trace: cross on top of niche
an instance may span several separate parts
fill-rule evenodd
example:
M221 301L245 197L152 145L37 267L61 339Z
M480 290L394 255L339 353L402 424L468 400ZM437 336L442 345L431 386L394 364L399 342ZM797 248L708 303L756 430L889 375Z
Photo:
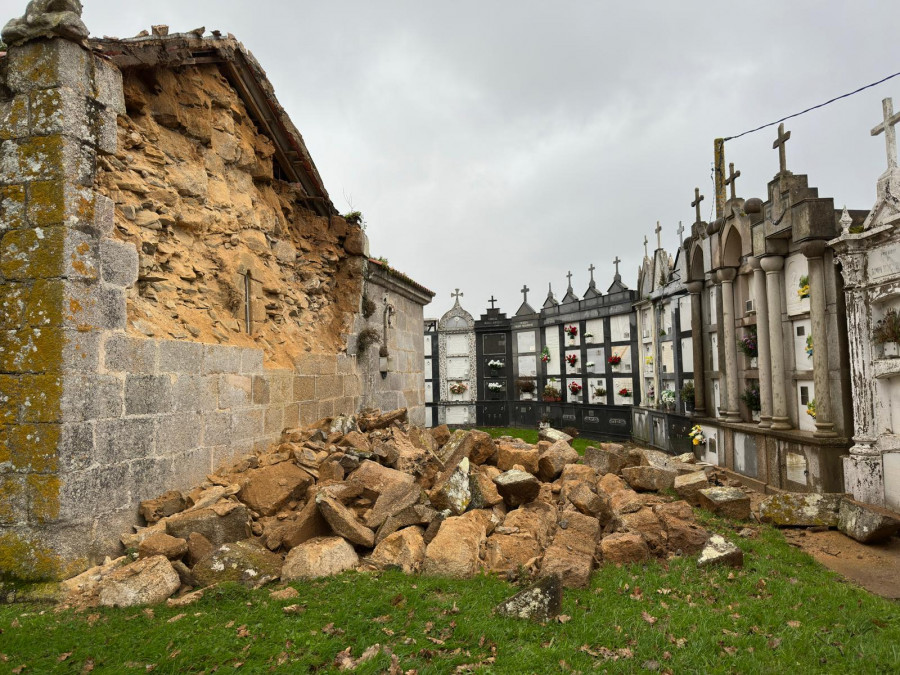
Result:
M785 147L786 143L791 137L791 131L785 132L784 129L784 123L781 123L778 128L778 136L773 145L773 149L779 149L780 174L787 172L786 163L786 156Z
M460 288L456 288L454 293L451 293L451 297L455 298L458 303L459 298L464 296L464 293L460 292Z
M890 97L883 99L883 121L871 130L871 135L876 136L885 133L885 139L888 163L888 170L895 169L898 165L897 156L896 133L895 126L900 120L900 112L894 115L892 101Z
M528 285L524 285L522 290L521 291L523 294L524 298L524 302L528 303L527 302L527 295L528 293L531 289L526 286Z
M657 221L657 226L655 230L656 236L657 234L658 245L658 249L662 249L661 242L661 233L662 229L660 223L660 221Z
M694 217L696 218L695 223L703 222L701 220L700 204L705 198L705 196L700 194L698 186L695 189L695 200L691 204L692 207L695 207L696 212Z
M734 167L734 163L729 163L729 176L724 182L725 186L730 186L731 200L736 200L736 179L742 175L739 169L736 173Z
M495 309L495 305L497 301L497 299L492 295L489 301L491 305L491 309Z
M622 262L618 256L613 260L616 270L615 275L619 277L619 264ZM645 238L645 246L646 244L646 236Z

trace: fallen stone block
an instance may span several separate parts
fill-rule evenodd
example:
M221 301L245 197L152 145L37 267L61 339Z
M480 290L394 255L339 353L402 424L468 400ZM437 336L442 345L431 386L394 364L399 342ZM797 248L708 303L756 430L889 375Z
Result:
M171 517L166 522L166 533L177 538L188 539L191 533L195 532L201 534L213 545L217 547L223 544L247 539L251 535L249 511L245 506L228 502L225 509L214 510L213 508L207 508L181 513Z
M497 455L497 466L502 471L510 471L517 465L523 467L525 471L531 474L538 474L539 464L539 454L537 450L530 446L522 446L505 443L500 443Z
M291 462L284 462L277 464L249 471L246 480L238 494L238 498L251 509L264 516L273 516L290 501L301 498L313 482L313 478L305 471Z
M509 508L514 508L532 501L540 494L540 483L536 477L529 473L514 469L505 472L493 480L501 497Z
M577 484L572 488L566 491L566 497L572 505L582 513L598 518L602 524L608 522L612 515L612 510L610 504L610 498L604 493L598 494L591 489L588 484L583 482Z
M613 493L610 498L610 506L613 512L620 515L635 512L643 508L644 502L638 493L633 490L626 488Z
M900 532L900 521L897 514L876 506L864 504L845 497L840 504L839 513L838 529L843 533L859 542L867 544L883 541Z
M585 465L590 466L596 470L600 475L609 474L619 474L626 465L626 458L623 446L616 444L601 444L600 447L591 446L587 447L582 461Z
M225 582L237 582L249 588L258 588L265 584L278 579L281 573L282 561L281 556L264 549L251 540L223 545L193 566L192 573L200 587Z
M557 576L561 579L563 586L569 588L586 588L589 584L594 565L594 558L593 553L587 553L569 550L565 547L554 543L545 551L541 567L541 575L548 575Z
M386 413L381 413L379 410L371 413L362 413L358 416L357 421L360 430L364 432L370 432L375 430L388 428L396 423L402 423L407 421L408 413L407 408L402 408Z
M354 512L335 499L331 498L324 492L320 492L316 495L315 503L324 518L328 523L334 533L353 543L370 548L375 545L374 541L375 537L374 532L359 521Z
M448 510L453 515L460 515L465 512L472 498L469 476L469 460L464 455L453 470L445 478L443 473L436 479L435 485L427 494L434 508L440 511Z
M573 437L559 430L548 427L539 429L539 440L549 442L552 444L561 441L570 444L573 439Z
M700 500L699 491L710 487L708 477L705 471L693 471L695 472L677 476L674 481L673 486L677 494L683 499L693 506L700 506Z
M352 545L340 537L323 537L309 540L292 549L285 558L281 573L281 581L289 581L297 579L312 579L337 575L344 571L355 568L359 561L357 554Z
M600 549L605 562L616 564L629 564L643 562L650 559L650 551L647 543L640 534L632 532L620 532L611 534L603 538L600 544Z
M423 567L423 574L431 576L447 576L457 578L467 578L473 576L479 570L479 554L486 537L485 529L483 525L474 520L463 517L449 517L442 522L434 539L427 545L425 561Z
M673 487L677 472L671 469L652 465L643 465L641 466L629 467L622 469L622 476L631 487L636 490L649 491L659 491Z
M537 474L540 480L547 482L553 481L560 475L567 464L573 464L577 462L580 456L567 442L559 441L555 443L539 457Z
M740 488L728 487L713 487L699 490L698 495L700 506L718 515L738 520L745 520L750 518L750 498Z
M153 524L166 517L171 516L184 510L189 504L182 493L178 491L169 491L160 496L153 499L141 501L139 509L141 516L145 519L148 524Z
M664 555L667 543L667 534L659 518L651 508L644 507L635 512L622 515L618 517L618 523L629 531L639 534L644 538L651 552L656 555Z
M552 533L556 525L556 509L545 502L535 501L509 512L503 522L503 526L509 529L531 534L543 550L550 542Z
M844 494L824 494L784 493L771 496L762 501L759 507L760 521L770 523L778 526L825 527L837 527L841 503L844 498Z
M374 529L378 528L391 516L395 515L404 509L417 504L422 495L422 491L420 487L414 484L400 484L389 487L378 497L373 507L366 515L364 521L367 526Z
M524 568L541 557L541 549L537 542L531 534L527 532L512 534L500 534L495 532L486 539L485 560L488 570L499 573L516 572L519 568Z
M470 472L469 483L472 494L472 498L470 504L470 508L479 509L484 508L488 508L504 502L498 491L493 479L500 472L494 467L477 466ZM494 473L490 472L489 469L493 469Z
M170 560L176 560L182 558L188 551L188 543L185 539L173 537L161 532L152 535L141 541L138 547L139 558L146 558L161 555Z
M383 568L397 567L406 574L413 574L419 571L425 559L426 548L423 536L423 529L419 527L407 527L387 537L377 545L371 556L373 562Z
M281 546L288 551L304 542L314 538L328 536L333 532L319 510L314 499L309 499L302 509L292 519L286 520L274 529L267 538L266 545L270 550L275 550Z
M742 550L732 543L727 541L721 535L712 535L707 542L698 558L698 567L704 567L720 565L735 567L742 567L743 563L743 554Z
M428 527L438 517L438 513L433 509L426 505L417 504L417 505L404 509L396 514L387 518L384 523L378 530L375 541L376 545L395 532L403 528L415 525L422 525Z
M495 608L495 613L501 616L543 622L558 616L562 608L562 581L557 575L550 575L540 579L530 586L504 601Z
M347 477L347 482L359 485L361 489L361 494L372 499L376 499L381 495L388 491L399 487L412 485L415 481L414 476L400 471L383 466L370 460L364 460L356 470Z
M128 607L161 603L174 593L181 585L179 576L168 559L162 555L142 559L112 572L100 584L98 588L99 603L103 606L112 607Z

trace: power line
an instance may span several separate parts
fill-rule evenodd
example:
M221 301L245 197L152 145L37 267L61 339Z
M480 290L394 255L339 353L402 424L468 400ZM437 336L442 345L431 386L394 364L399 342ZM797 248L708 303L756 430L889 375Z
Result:
M854 91L841 95L797 113L789 115L780 119L741 133L733 136L726 137L724 141L730 141L781 123L787 120L800 116L809 112L826 106L839 100L847 98L863 91L881 84L895 77L900 76L900 71L878 81L859 88Z

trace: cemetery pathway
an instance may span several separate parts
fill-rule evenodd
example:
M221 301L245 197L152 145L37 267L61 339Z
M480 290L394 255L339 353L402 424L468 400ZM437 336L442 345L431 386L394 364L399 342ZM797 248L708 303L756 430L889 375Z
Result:
M801 529L784 529L784 535L789 544L796 546L816 559L820 563L874 594L890 599L900 599L900 538L894 537L882 544L868 545L861 544L835 530L818 532Z

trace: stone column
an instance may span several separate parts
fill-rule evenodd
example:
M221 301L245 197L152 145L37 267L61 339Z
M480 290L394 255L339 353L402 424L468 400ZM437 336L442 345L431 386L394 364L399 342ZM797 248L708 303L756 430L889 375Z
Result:
M704 285L704 281L691 281L685 285L691 296L691 323L693 358L693 365L695 396L694 413L699 416L706 415L704 341L705 325L703 320L702 307L702 301Z
M826 292L823 257L826 247L825 241L811 241L804 244L802 251L807 258L809 269L811 318L813 346L814 350L813 361L816 409L815 437L833 437L837 435L834 430L829 373L829 362L826 314Z
M724 325L723 332L726 379L726 397L725 422L741 422L738 404L738 381L733 284L736 274L736 269L725 267L717 270L717 277L721 285L723 310L722 315Z
M769 366L771 359L768 306L768 300L766 294L766 276L761 266L758 258L751 258L749 263L753 270L753 285L757 316L758 370L759 374L761 409L759 427L768 428L772 423L772 375Z
M769 331L769 343L771 355L772 411L771 426L772 430L787 430L792 428L787 412L787 399L785 381L785 374L781 308L782 304L782 271L784 264L783 256L772 255L760 258L760 264L766 275L766 291Z

